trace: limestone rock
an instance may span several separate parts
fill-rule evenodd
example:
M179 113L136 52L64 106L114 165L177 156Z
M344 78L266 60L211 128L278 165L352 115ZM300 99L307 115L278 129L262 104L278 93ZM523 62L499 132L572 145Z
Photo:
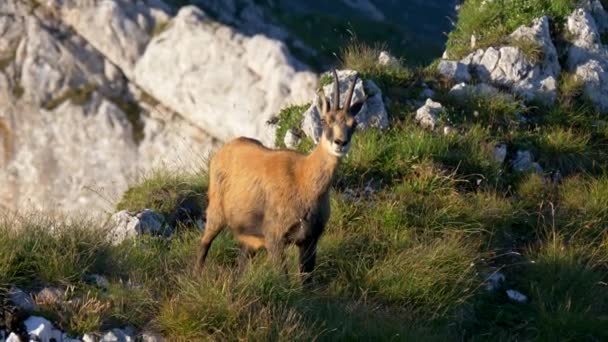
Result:
M499 164L503 164L506 158L507 152L507 148L506 144L500 144L495 146L493 153L494 160Z
M289 129L286 133L285 137L284 138L284 143L287 148L294 149L298 146L301 140L301 139L298 135L294 130L295 129Z
M165 233L169 233L164 231L164 218L159 214L149 209L145 209L137 214L132 214L125 210L120 211L111 216L109 221L111 236L111 240L113 244L117 245L128 239L144 234L155 235L159 235Z
M381 51L378 57L378 64L382 65L383 66L394 67L398 67L399 65L399 60L386 51Z
M38 341L52 341L53 339L56 341L61 341L63 336L60 330L55 329L51 322L44 318L36 316L31 316L23 322L24 323L27 333L31 340Z
M517 151L515 159L513 161L513 169L518 172L533 172L542 173L543 171L540 165L533 161L533 157L530 151Z
M522 26L512 33L509 38L513 46L505 46L497 48L491 47L485 50L480 49L463 58L460 62L454 61L442 61L440 68L443 74L459 82L467 81L465 76L457 78L458 75L467 75L463 70L467 69L472 77L483 82L509 88L527 100L537 99L546 103L553 103L557 95L557 80L561 70L556 49L551 39L548 17L543 17L535 20L531 26ZM534 46L535 44L540 50L540 60L536 62L518 46L518 42ZM462 63L467 68L459 67Z
M471 80L471 76L468 69L468 66L464 64L457 61L442 60L439 64L438 69L439 67L439 73L445 77L459 83L463 82L467 82Z
M508 297L512 300L520 303L524 303L527 302L527 296L516 290L515 290L510 289L506 291Z
M366 99L364 105L356 116L358 124L357 129L377 128L384 129L389 127L388 117L380 89L376 84L369 80L362 80L359 78L355 85L352 103ZM315 143L318 143L322 133L322 127L320 117L320 111L316 105L316 96L310 107L303 115L302 129L308 137L312 138ZM347 90L355 76L356 72L352 70L337 70L340 87L340 105L344 105ZM324 86L323 89L332 106L333 86L333 82Z
M127 329L119 329L115 328L110 331L107 332L101 337L100 342L131 342L135 341L134 337L132 335Z
M159 0L150 2L123 0L101 1L71 0L50 0L43 3L48 7L54 8L60 12L62 21L74 28L77 33L83 37L93 46L100 51L113 63L119 66L126 75L131 78L136 61L141 57L149 40L156 33L169 21L169 7Z
M137 63L135 70L135 82L159 101L219 139L224 141L239 136L246 136L258 139L268 145L274 145L274 130L266 122L285 105L306 100L312 97L316 76L310 72L298 71L303 68L288 52L284 44L260 35L247 37L226 26L217 25L196 7L186 6L171 21L167 29L152 39L143 55Z
M13 305L23 310L28 312L32 311L36 309L36 305L34 301L29 294L18 288L13 287L8 291L8 295Z
M443 106L438 102L436 102L430 99L427 99L426 103L416 111L415 119L422 127L434 130L439 116L443 110Z
M596 22L591 13L582 8L578 8L567 18L566 28L573 37L572 46L569 48L567 60L567 67L578 79L584 83L584 90L585 94L591 101L595 105L597 109L604 113L608 112L608 49L600 42L600 32Z

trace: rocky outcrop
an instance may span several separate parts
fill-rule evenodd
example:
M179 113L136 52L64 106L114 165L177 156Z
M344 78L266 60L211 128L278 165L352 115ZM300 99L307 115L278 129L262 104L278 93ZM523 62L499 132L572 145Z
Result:
M362 80L359 78L355 85L353 96L352 103L365 99L364 105L356 116L357 124L358 129L374 128L385 129L389 126L388 115L383 101L381 89L371 80ZM316 143L318 143L322 133L322 127L320 115L320 111L316 105L317 101L313 100L311 105L308 110L303 113L302 129L307 136L311 138ZM356 74L356 71L350 70L339 70L337 72L340 88L340 107L346 100L346 93ZM332 99L333 91L333 81L323 87L324 92L333 107Z
M531 26L522 26L508 37L509 45L477 50L459 61L442 61L439 65L440 73L456 82L467 82L470 77L482 82L508 88L528 100L539 100L546 103L553 103L557 95L557 80L561 70L556 49L551 38L548 17L543 17L534 21Z
M140 175L156 167L197 169L212 149L224 140L243 134L272 144L273 129L265 123L283 106L312 96L316 78L288 53L282 43L263 36L247 36L211 19L194 7L186 7L174 18L161 0L129 1L48 0L36 6L19 0L0 1L0 208L17 209L33 208L94 213L109 211L127 186Z
M297 71L298 64L282 44L261 35L246 37L225 26L216 25L202 12L194 7L184 7L170 23L168 28L152 40L136 67L135 82L160 101L177 112L182 113L186 119L202 127L221 140L225 140L240 136L254 137L269 145L273 145L275 133L267 123L285 104L303 102L311 98L317 77L311 73Z
M574 11L567 19L566 28L571 36L571 45L568 51L567 60L567 69L574 74L576 78L584 84L584 93L598 109L603 112L608 112L608 49L601 43L601 32L606 32L607 28L605 22L607 14L601 7L601 4L598 3L589 9L581 8ZM604 31L599 31L602 26ZM598 22L603 24L598 26ZM591 1L592 4L597 2Z
M430 99L427 99L424 105L416 111L415 119L420 125L422 127L432 130L436 127L439 116L444 110L441 104Z

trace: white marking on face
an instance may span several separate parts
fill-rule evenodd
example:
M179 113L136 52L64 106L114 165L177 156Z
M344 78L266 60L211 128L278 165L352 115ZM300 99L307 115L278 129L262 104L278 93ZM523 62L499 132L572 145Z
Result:
M343 146L341 146L332 142L329 147L329 152L334 155L341 158L345 156L349 151L351 145L350 142L347 144Z

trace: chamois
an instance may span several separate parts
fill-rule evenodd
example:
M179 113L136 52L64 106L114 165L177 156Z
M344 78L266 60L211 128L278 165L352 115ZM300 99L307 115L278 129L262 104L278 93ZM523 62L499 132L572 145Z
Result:
M341 158L349 151L351 139L357 124L355 117L365 101L358 101L351 105L357 75L349 86L344 105L341 109L338 74L333 70L334 81L333 90L333 106L331 106L322 89L319 90L316 105L320 109L323 133L315 149L308 155L285 149L275 150L267 148L256 140L242 137L234 139L218 150L211 160L209 170L208 206L206 213L206 226L201 239L197 267L201 271L210 246L217 235L227 225L241 244L240 266L244 259L255 250L265 247L272 261L286 270L284 251L288 244L296 244L299 249L299 267L306 284L310 283L316 257L316 245L330 216L329 189Z

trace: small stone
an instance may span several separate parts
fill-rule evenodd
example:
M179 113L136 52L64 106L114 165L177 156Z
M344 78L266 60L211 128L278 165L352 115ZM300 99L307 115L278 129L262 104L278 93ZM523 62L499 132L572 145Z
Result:
M494 291L498 289L500 287L501 283L505 281L506 279L505 275L500 272L494 272L487 278L485 286L487 291Z
M301 140L301 138L299 137L294 129L289 129L286 133L285 137L284 138L284 143L287 148L294 149L300 144Z
M32 311L36 309L36 305L34 301L29 294L16 287L12 287L9 291L9 297L12 303L17 307L25 311Z
M422 90L419 96L419 98L425 100L429 98L433 98L435 95L435 91L429 88L426 88Z
M537 162L533 162L533 158L531 152L527 151L517 151L515 160L513 162L513 169L518 172L533 172L542 173L542 168Z
M105 333L100 340L100 342L133 342L134 338L128 334L127 330L119 329L115 328Z
M510 289L506 291L508 297L512 300L521 303L523 303L527 302L527 296L518 291Z
M82 340L84 342L97 342L96 336L90 333L87 333L83 335Z
M22 342L21 338L17 335L16 334L11 332L6 338L5 342ZM4 340L3 337L1 334L0 337L2 337L0 340Z
M347 188L347 189L344 190L341 195L342 195L343 200L347 201L348 202L355 200L357 196L356 192L352 189Z
M443 106L438 102L436 102L430 99L427 99L426 103L421 107L417 110L415 118L422 127L434 130L438 117L443 110Z
M165 338L159 335L153 333L145 332L143 334L142 332L141 338L143 342L164 342L165 340Z
M98 287L105 289L109 288L110 286L110 284L106 277L100 275L94 274L90 276L92 280Z
M500 164L504 163L507 153L507 145L505 144L499 144L495 146L493 154L494 158L495 161Z
M381 51L378 57L378 64L382 65L383 66L395 67L399 66L399 61L395 57L391 55L386 51Z
M204 231L206 223L202 218L198 218L196 221L196 225L201 232Z

